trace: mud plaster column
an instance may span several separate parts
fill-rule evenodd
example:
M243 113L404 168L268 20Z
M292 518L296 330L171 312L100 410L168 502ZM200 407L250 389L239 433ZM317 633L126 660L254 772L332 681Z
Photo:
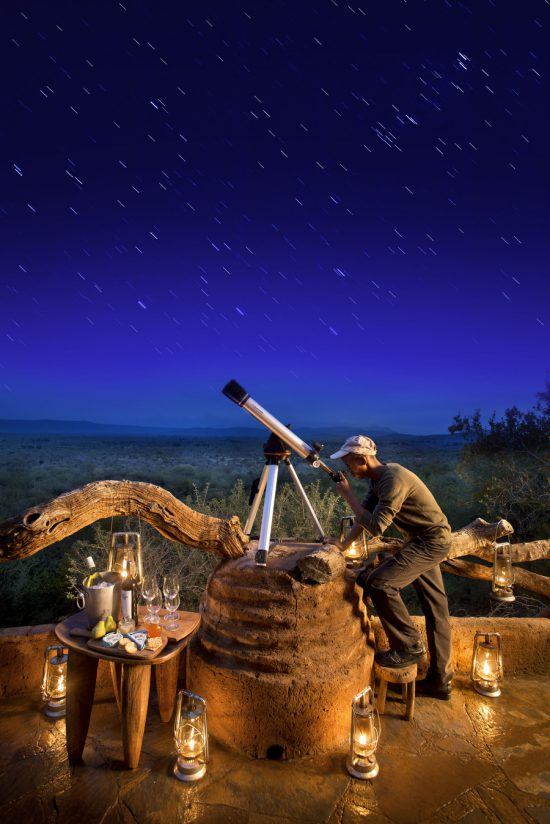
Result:
M255 757L292 758L334 750L348 739L352 697L370 683L373 653L369 624L359 589L346 573L344 559L335 547L293 543L276 546L270 551L267 569L254 565L255 545L241 558L222 562L210 576L202 606L202 629L192 651L190 674L192 690L206 698L209 731L223 743Z

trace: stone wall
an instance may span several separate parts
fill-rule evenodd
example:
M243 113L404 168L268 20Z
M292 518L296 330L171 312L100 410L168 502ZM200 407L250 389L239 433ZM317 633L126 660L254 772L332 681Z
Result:
M44 651L51 644L58 643L55 636L53 624L0 629L0 698L34 693L40 697L44 657ZM96 700L113 696L109 666L100 660L96 685Z
M453 666L456 674L469 675L470 671L474 636L476 631L500 632L502 639L504 673L509 675L532 674L548 674L550 670L550 621L546 618L514 618L452 617L451 621L453 636ZM378 618L372 618L377 648L388 648L388 641ZM413 620L426 640L424 617L414 616Z
M498 631L502 634L505 674L548 674L550 670L550 620L546 618L452 618L454 662L456 673L468 675L470 668L473 639L476 630ZM49 644L55 643L54 624L0 629L0 698L24 694L40 693L44 650ZM113 696L109 670L105 662L101 662L98 669L97 698L109 698ZM372 623L378 645L386 646L387 642L378 618L373 618ZM414 617L420 629L424 634L424 620L420 617Z

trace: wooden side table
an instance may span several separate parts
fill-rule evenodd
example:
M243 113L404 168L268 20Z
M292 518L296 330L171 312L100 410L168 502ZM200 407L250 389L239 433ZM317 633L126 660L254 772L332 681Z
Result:
M87 639L71 635L70 630L76 627L87 628L85 613L77 613L56 626L55 631L57 638L68 650L66 709L66 737L68 758L71 765L81 761L89 726L95 689L98 660L109 661L115 694L120 711L124 760L129 769L135 769L139 762L146 719L152 669L154 669L161 719L167 723L172 716L175 704L180 654L186 650L186 680L187 676L189 643L200 627L200 614L180 611L178 615L186 634L180 640L169 643L157 657L149 660L123 658L91 649L87 645Z

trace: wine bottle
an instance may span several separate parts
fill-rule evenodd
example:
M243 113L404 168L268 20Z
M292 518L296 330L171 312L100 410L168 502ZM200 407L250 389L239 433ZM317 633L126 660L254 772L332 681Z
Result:
M137 604L138 600L137 585L137 581L130 574L128 560L124 559L122 563L121 600L121 606L122 622L134 621L136 627L137 625Z
M98 574L94 560L92 556L88 556L85 560L85 563L88 569L88 575L85 580L83 584L87 587L91 587L96 579Z

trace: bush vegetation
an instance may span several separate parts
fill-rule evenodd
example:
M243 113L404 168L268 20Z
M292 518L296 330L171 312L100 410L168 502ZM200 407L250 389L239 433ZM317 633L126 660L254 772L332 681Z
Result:
M261 470L263 432L257 438L189 439L156 437L0 436L0 520L90 481L110 478L147 481L162 486L199 512L224 517L236 514L244 524L248 510L250 482ZM526 438L529 428L548 425L548 396L532 415L519 413L505 416L506 433L495 418L486 432L477 416L455 419L450 436L414 437L395 435L379 438L381 460L398 461L413 470L428 484L455 529L479 515L492 519L503 516L513 521L518 539L548 537L547 475L539 461L549 459L543 444L536 442L537 461L519 448L507 451L502 444L515 433L532 449L535 441ZM73 611L75 587L84 576L84 558L91 553L100 569L106 562L111 522L99 522L28 559L0 565L0 625L9 626L49 622ZM167 570L180 572L183 608L197 609L208 575L219 560L212 554L175 545L142 523L145 569L160 576ZM314 540L317 534L300 497L286 478L283 470L274 513L273 536ZM348 513L344 502L334 491L329 478L296 461L300 476L327 535L338 536L340 519ZM447 582L452 612L473 614L487 608L487 584L448 576ZM136 519L115 519L114 529L136 529ZM353 481L359 495L365 495L366 483ZM327 455L340 444L328 443L325 451ZM406 598L414 608L414 596Z

